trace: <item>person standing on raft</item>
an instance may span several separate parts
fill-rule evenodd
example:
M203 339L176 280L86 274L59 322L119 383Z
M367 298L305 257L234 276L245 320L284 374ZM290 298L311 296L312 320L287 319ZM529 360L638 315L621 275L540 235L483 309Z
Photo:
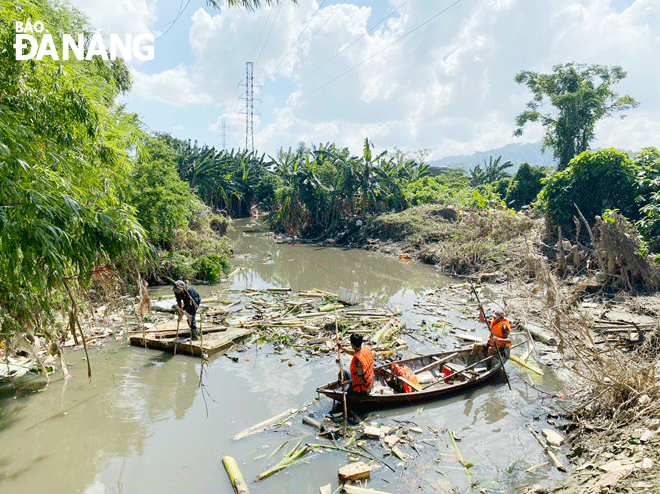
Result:
M176 300L175 308L178 312L180 321L185 311L191 332L191 340L195 341L199 339L196 323L196 313L202 299L196 290L185 282L180 280L178 280L174 283L173 290Z

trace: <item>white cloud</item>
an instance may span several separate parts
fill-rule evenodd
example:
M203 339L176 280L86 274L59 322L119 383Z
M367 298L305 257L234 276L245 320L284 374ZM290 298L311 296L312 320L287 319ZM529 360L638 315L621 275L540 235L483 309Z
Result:
M371 8L346 2L320 8L318 0L300 0L297 5L287 2L252 12L224 6L219 10L200 8L181 17L189 24L188 40L191 57L155 73L135 72L135 94L168 107L211 106L219 111L205 122L184 122L190 136L217 136L220 113L244 138L245 116L236 114L244 107L238 83L245 78L246 60L254 61L254 79L264 87L254 93L263 101L254 103L263 116L255 116L255 145L271 155L280 147L294 146L301 140L312 143L331 141L358 153L366 136L380 148L432 148L433 158L540 139L543 133L539 126L527 128L522 138L513 138L514 119L532 97L527 88L514 82L516 72L527 70L549 73L554 65L569 62L622 66L629 76L612 89L621 94L630 94L642 104L624 120L610 119L597 126L598 147L602 141L614 146L651 145L660 119L659 65L652 63L660 49L660 0L630 0L632 5L618 13L611 0L554 0L550 2L531 2L520 0L476 0L460 3L428 21L446 7L427 2L409 2L375 29L366 32L402 2L373 3ZM153 22L153 2L136 2L136 25L150 26ZM126 15L134 15L124 1Z
M212 94L199 90L198 82L186 67L180 66L152 75L148 75L132 69L133 83L132 93L143 98L175 106L198 105L207 105L213 102Z
M72 4L87 15L91 24L106 34L117 34L121 35L128 34L136 35L141 34L155 34L151 27L156 19L156 0L151 1L145 0L114 0L110 2L106 0L70 0Z

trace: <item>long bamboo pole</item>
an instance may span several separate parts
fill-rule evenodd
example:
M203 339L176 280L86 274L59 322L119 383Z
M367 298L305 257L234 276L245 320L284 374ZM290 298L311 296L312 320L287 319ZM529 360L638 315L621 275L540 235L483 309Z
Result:
M346 390L343 389L343 384L344 378L343 367L341 357L341 345L338 327L337 310L334 310L335 325L337 344L337 349L339 365L340 372L339 381L340 388L342 389L343 407L344 411L343 434L343 440L346 441L347 431L347 407Z
M479 305L480 314L488 328L490 335L495 342L495 336L493 335L491 325L488 323L477 293L473 285L471 283L471 288L476 298ZM512 389L509 380L506 370L504 366L504 363L497 344L496 343L495 349L497 354L503 371L506 379L507 384L510 390Z
M176 355L177 344L178 340L179 333L180 323L182 316L180 313L178 314L177 325L176 333L173 351L173 355Z
M222 460L224 466L226 470L236 494L250 494L248 487L244 480L236 462L233 457L225 456Z

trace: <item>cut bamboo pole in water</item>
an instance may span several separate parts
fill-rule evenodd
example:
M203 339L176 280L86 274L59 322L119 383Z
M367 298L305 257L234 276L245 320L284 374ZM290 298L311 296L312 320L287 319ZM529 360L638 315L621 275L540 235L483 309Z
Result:
M508 359L535 373L540 376L544 376L544 374L542 370L532 366L528 363L523 362L511 354Z
M273 417L242 431L233 438L234 441L243 438L260 431L265 429L270 426L276 423L289 415L292 415L298 413L298 409L292 408L281 413Z
M534 431L530 425L526 423L526 426L537 440L542 446L550 458L557 469L566 473L566 469L563 465L558 459L548 444L546 444L536 431Z
M226 470L233 487L236 494L250 494L248 487L244 480L236 462L233 457L225 456L222 460L224 466Z
M341 492L348 494L390 494L386 492L370 489L360 487L347 484L341 487Z

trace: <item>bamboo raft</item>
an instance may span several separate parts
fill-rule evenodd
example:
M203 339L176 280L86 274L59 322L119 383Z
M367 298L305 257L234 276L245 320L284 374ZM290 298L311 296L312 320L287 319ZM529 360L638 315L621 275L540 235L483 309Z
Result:
M128 339L131 345L173 353L202 357L202 352L208 356L226 351L238 342L252 334L255 328L233 327L203 324L202 327L203 337L196 341L190 341L190 331L185 321L181 322L177 339L176 334L177 320L172 319L151 329L133 332Z

